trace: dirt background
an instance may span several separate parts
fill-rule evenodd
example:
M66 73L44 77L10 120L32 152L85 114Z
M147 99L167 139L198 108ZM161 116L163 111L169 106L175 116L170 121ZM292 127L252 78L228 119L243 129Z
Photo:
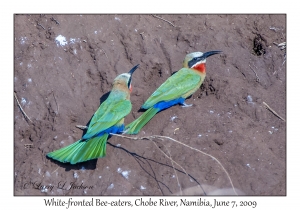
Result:
M45 157L47 153L67 145L81 138L83 132L74 125L86 125L98 107L101 99L110 91L112 81L117 75L129 71L135 64L141 64L133 77L133 91L131 95L132 111L125 119L126 125L140 115L139 108L152 92L172 74L181 68L184 57L188 52L201 51L222 50L223 54L213 56L207 59L207 76L203 85L186 103L194 105L188 108L175 106L156 115L142 130L138 136L163 135L171 137L218 158L231 176L232 181L240 195L286 195L286 123L263 106L264 101L281 116L286 118L286 77L285 52L272 42L281 43L286 41L286 15L159 15L163 20L151 15L14 15L14 91L22 107L31 120L26 120L15 100L14 109L14 195L172 195L180 193L177 176L184 195L232 194L231 185L225 173L213 159L175 143L165 140L166 149L158 140L157 144L188 172L189 178L178 165L175 172L170 161L149 141L134 141L112 136L108 142L107 157L74 165L62 164ZM86 186L86 189L69 189L72 182L79 186Z

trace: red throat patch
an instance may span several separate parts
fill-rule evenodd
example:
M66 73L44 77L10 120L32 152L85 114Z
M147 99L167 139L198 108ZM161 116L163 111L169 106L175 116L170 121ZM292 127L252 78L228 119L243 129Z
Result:
M205 63L201 63L192 68L202 73L206 73L206 64Z
M131 94L132 91L132 87L130 83L130 85L129 89Z

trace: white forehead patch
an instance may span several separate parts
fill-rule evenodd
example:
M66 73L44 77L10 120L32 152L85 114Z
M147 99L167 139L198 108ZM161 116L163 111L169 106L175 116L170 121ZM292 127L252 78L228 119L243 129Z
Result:
M130 74L126 73L124 73L119 75L118 75L115 80L121 79L126 80L128 80L130 78Z
M187 55L190 57L199 57L203 55L203 53L201 52L194 52Z

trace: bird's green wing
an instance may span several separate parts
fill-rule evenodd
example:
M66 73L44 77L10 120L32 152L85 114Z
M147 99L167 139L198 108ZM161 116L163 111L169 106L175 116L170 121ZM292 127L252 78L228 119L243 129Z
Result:
M123 118L130 113L132 106L130 101L129 100L121 99L117 99L117 98L112 96L112 97L107 98L107 100L103 102L92 118L87 131L83 138L86 139L90 138L99 133L115 125Z
M167 101L171 100L176 99L183 96L183 95L196 88L199 83L201 79L200 75L195 72L192 70L185 68L183 68L174 74L165 81L147 100L143 105L142 108L147 109L153 106L157 103L161 101Z

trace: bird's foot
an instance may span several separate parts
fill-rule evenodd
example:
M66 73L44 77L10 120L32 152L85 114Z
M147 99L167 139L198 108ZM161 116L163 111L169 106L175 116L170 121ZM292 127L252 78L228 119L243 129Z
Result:
M182 107L190 107L194 105L192 104L187 104L184 102Z

